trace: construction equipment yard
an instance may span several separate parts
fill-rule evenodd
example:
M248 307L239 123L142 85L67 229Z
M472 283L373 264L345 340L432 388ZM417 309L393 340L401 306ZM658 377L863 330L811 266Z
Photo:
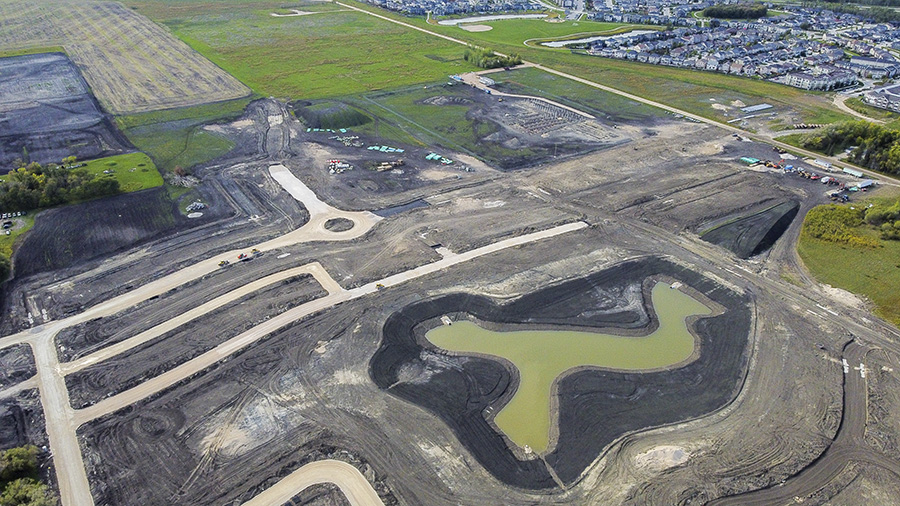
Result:
M59 219L34 228L13 257L16 275L3 289L0 347L0 417L4 445L36 440L47 447L62 504L423 504L784 504L792 502L851 504L860 485L880 504L895 504L900 480L900 333L847 295L812 281L795 252L803 215L815 205L830 202L829 185L773 167L745 166L741 157L773 158L773 146L734 137L731 130L671 115L613 122L538 98L486 93L472 86L456 85L407 93L424 112L436 102L467 106L485 133L471 142L424 145L357 132L307 128L278 99L256 99L239 119L210 126L237 145L230 153L196 169L203 216L159 221L118 212L116 206L163 211L151 190L44 212ZM636 339L652 334L661 322L649 294L660 281L710 308L684 320L695 350L678 363L645 371L586 366L564 371L550 389L552 425L545 452L518 446L493 420L517 389L520 373L510 362L491 355L448 352L425 340L425 332L457 320L471 320L491 330L576 330ZM91 237L76 226L90 216L98 230L120 230ZM372 95L371 101L399 110L393 97ZM895 192L891 184L878 184L872 192Z

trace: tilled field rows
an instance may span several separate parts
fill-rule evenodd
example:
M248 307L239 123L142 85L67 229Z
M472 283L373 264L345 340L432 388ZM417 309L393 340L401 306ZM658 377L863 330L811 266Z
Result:
M126 114L227 100L249 95L249 89L223 70L216 66L165 30L144 17L117 3L86 0L35 3L24 0L11 0L0 3L0 22L5 27L0 33L0 50L39 46L62 45L81 70L97 98L110 113Z

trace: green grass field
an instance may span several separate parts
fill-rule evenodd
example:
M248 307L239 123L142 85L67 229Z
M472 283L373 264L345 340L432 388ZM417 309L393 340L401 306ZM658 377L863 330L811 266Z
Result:
M206 2L176 2L161 0L132 3L137 9L169 27L179 38L263 96L312 99L360 93L440 79L449 74L476 69L462 60L463 50L459 45L330 3L313 3L290 5L267 2L236 2L228 0L205 9ZM316 14L276 18L270 14L285 6Z
M177 166L189 171L191 167L207 162L225 154L235 146L230 140L210 132L204 131L200 125L192 124L185 126L180 126L176 123L161 123L129 129L126 134L131 142L139 149L150 155L159 167L166 172L173 172Z
M0 51L0 58L7 57L31 55L35 54L59 52L66 53L65 49L61 46L48 46L44 47L34 47L22 49Z
M205 123L226 118L233 118L239 116L253 99L259 97L250 97L241 99L189 107L162 110L132 115L116 116L116 122L120 129L125 130L137 127L155 124L187 120L192 120L199 123Z
M116 118L117 125L136 147L150 156L161 170L171 172L179 166L187 170L194 166L211 160L228 152L234 147L232 142L213 133L202 130L202 125L218 121L235 119L241 115L246 107L255 97L197 106L158 111L126 116L120 116Z
M719 112L711 108L709 99L726 100L741 100L748 104L766 102L780 108L793 110L797 122L816 123L829 123L853 118L834 107L828 93L814 93L757 79L739 77L711 72L699 71L602 58L545 48L526 47L523 43L526 36L514 38L491 35L493 31L483 32L467 32L457 27L433 25L420 18L408 18L348 0L339 0L344 3L351 4L403 22L478 45L486 45L499 52L506 53L517 52L525 59L655 101L661 102L695 114L719 121L724 119Z
M848 107L870 118L881 120L885 121L888 127L896 129L900 129L900 114L890 111L868 105L864 101L859 98L848 98L845 103Z
M500 84L501 88L513 93L542 96L585 111L599 117L617 121L636 120L643 120L666 115L665 111L567 79L533 68L522 68L504 72L493 73L490 77Z
M474 69L461 59L463 49L457 44L357 12L350 11L336 3L286 3L263 0L221 0L213 3L203 0L131 0L125 3L171 28L176 35L263 96L312 99L343 96L435 81L451 74ZM792 112L791 122L827 123L850 118L831 104L828 94L809 92L756 79L608 59L525 45L524 40L615 30L621 25L585 21L553 23L537 20L510 20L487 22L495 28L486 32L467 32L458 27L429 24L424 18L407 17L348 0L348 4L437 33L506 53L519 53L526 59L718 121L726 119L710 106L710 100L741 100L748 104L766 102ZM318 14L292 17L272 17L271 13L283 8L294 8Z
M161 186L164 182L154 163L146 154L139 152L108 157L85 162L85 169L94 176L103 175L105 171L109 171L119 182L122 192L131 192L154 187Z
M857 248L817 239L801 234L798 251L807 269L821 282L865 296L876 305L876 314L896 325L900 325L900 246L900 241L881 241L876 232L867 230L864 233L880 241L881 248Z
M13 247L17 239L32 228L34 224L34 213L32 212L23 217L16 218L16 220L21 220L23 225L10 230L10 235L6 235L4 230L0 235L0 257L7 259L11 258L13 251Z
M474 37L482 44L490 47L494 45L515 46L523 46L526 41L533 41L535 45L540 41L563 40L601 35L613 35L634 29L644 29L657 30L664 27L657 27L588 21L577 21L549 22L539 19L509 19L495 21L481 22L477 24L493 27L490 31L480 32L469 32L459 27L429 24L438 31L454 36L458 34Z

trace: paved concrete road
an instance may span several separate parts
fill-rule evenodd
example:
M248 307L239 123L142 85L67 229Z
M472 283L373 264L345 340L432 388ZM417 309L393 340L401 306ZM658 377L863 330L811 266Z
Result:
M305 489L313 485L325 483L332 483L338 486L352 506L384 506L383 502L364 476L353 466L345 462L334 460L322 460L305 465L284 478L268 489L242 505L245 506L278 506L286 503L293 497Z

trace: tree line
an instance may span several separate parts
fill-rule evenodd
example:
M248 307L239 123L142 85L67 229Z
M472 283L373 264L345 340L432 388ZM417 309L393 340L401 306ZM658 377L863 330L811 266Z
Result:
M879 4L874 3L880 0L872 0L873 3L867 4L863 2L844 3L840 2L804 2L803 6L823 8L838 13L853 14L876 22L885 23L896 21L900 21L900 13L891 8L892 3ZM871 5L871 7L866 9L861 9L857 4ZM889 2L900 3L900 0L884 0Z
M872 207L867 208L865 212L865 222L874 227L880 232L882 240L900 240L900 198L894 202L884 201L873 203Z
M900 131L891 129L884 126L863 121L850 121L833 124L821 130L806 135L800 139L802 147L819 151L830 156L850 148L850 161L870 169L889 174L900 174Z
M861 232L870 226L872 230L879 232L881 240L900 240L900 198L895 201L877 201L867 208L833 205L819 206L809 211L803 224L803 233L821 240L857 247L879 247L878 240Z
M858 229L864 222L865 213L863 209L831 204L814 208L808 212L803 224L802 231L814 238L855 247L879 247L878 240L860 234Z
M36 162L32 162L8 173L0 187L0 209L6 212L24 211L116 194L120 192L119 182L111 175L93 175L83 168L67 168L75 162L70 158L71 163L64 165L48 164L43 166Z
M504 67L509 67L521 64L522 60L521 56L517 54L512 54L508 56L499 56L490 49L486 49L473 46L469 46L464 53L464 60L480 68L490 69Z
M758 19L767 15L767 6L760 4L754 4L734 4L714 5L707 8L702 12L704 16L713 18L730 19Z

